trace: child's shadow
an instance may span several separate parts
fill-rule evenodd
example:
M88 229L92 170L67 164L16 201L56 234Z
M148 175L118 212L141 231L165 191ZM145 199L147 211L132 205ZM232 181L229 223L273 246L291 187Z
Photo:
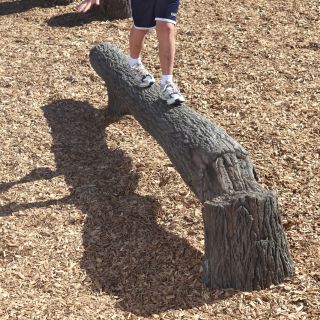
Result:
M91 280L93 290L110 294L118 301L117 305L122 309L138 315L145 316L171 309L184 309L202 305L210 301L201 295L205 290L200 279L201 252L194 248L184 239L168 231L156 221L160 210L158 202L153 198L136 194L135 190L138 180L138 174L132 170L131 161L122 151L107 149L105 132L106 120L104 111L95 109L86 103L69 100L64 100L45 106L43 110L53 136L53 151L56 163L57 171L53 172L44 168L35 171L20 181L30 181L42 178L49 179L56 175L64 175L71 195L59 200L18 205L18 209L51 205L53 203L72 203L87 215L83 230L83 244L85 249L81 265L85 269ZM2 192L11 187L13 183L2 184Z

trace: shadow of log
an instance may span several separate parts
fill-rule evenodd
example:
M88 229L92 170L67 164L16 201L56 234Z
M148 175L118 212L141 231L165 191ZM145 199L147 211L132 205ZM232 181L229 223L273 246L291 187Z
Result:
M201 293L206 290L199 277L199 271L202 254L185 240L167 230L156 222L159 206L155 199L138 195L134 192L138 181L138 174L132 170L131 161L121 150L109 150L106 144L105 128L106 122L104 110L96 110L87 103L65 100L45 106L43 110L53 136L53 149L58 173L63 174L72 194L67 201L77 206L86 216L83 232L83 244L85 249L81 265L85 269L91 280L93 291L106 292L118 300L117 307L135 314L145 316L171 309L184 309L202 305L208 302L208 297L204 298Z
M42 7L46 8L51 7L62 5L67 5L73 2L73 0L22 0L20 1L13 1L1 2L0 5L0 16L13 14L25 12L34 8L38 7L42 8Z
M83 239L84 253L80 265L86 271L92 290L98 292L105 292L117 300L116 306L121 309L140 316L147 316L172 309L176 310L197 307L228 296L220 291L209 291L201 281L199 272L202 253L190 245L188 241L170 232L157 223L157 216L161 211L155 198L142 196L135 193L139 175L132 169L131 160L120 150L110 150L106 143L105 127L108 122L105 111L95 109L87 103L70 100L61 100L43 107L43 111L51 130L53 141L52 151L56 161L56 172L46 168L37 168L18 181L1 183L0 188L2 193L19 184L44 179L48 180L62 174L71 194L63 198L25 203L10 203L0 207L0 216L9 215L20 210L68 204L74 205L86 215L83 230Z

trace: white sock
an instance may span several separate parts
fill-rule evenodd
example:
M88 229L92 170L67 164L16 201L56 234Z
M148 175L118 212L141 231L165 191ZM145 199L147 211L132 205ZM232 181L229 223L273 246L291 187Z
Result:
M140 58L133 58L129 57L128 62L129 66L132 67L136 64L142 61L141 60Z
M163 85L168 81L171 82L173 82L173 75L162 75L161 81L160 84Z

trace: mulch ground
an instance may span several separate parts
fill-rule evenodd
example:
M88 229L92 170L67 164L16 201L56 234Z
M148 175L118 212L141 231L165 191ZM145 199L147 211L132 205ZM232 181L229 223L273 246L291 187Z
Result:
M0 319L303 319L319 319L320 285L320 205L320 67L320 8L318 0L246 0L238 1L182 0L177 31L177 52L175 76L190 106L221 126L248 150L264 186L277 192L284 226L296 268L294 276L269 289L255 292L238 292L230 290L209 290L201 282L201 260L204 248L203 229L200 204L175 171L163 151L132 117L126 117L105 128L104 111L107 104L105 86L89 65L88 52L95 44L109 41L126 51L131 20L106 21L95 14L80 15L74 12L74 5L49 7L38 1L0 1L0 224ZM160 74L156 40L154 32L147 37L143 61L158 79Z

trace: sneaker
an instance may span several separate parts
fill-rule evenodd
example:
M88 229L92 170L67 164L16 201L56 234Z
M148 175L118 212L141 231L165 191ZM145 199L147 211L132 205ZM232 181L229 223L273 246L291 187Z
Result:
M141 62L139 62L137 63L131 67L132 73L133 73L136 84L138 86L142 88L150 87L155 81L154 77L147 71Z
M173 83L169 81L166 82L166 83L162 85L160 83L160 98L166 101L168 105L179 104L180 104L185 101L185 99L181 94L177 86Z

